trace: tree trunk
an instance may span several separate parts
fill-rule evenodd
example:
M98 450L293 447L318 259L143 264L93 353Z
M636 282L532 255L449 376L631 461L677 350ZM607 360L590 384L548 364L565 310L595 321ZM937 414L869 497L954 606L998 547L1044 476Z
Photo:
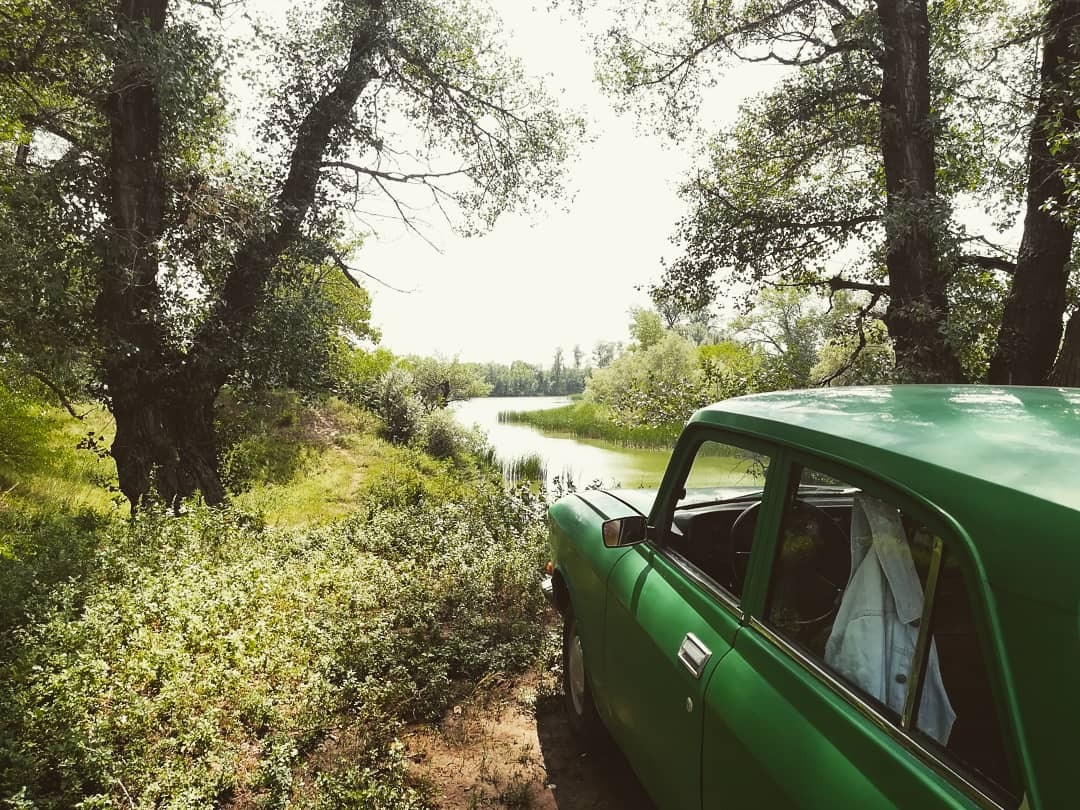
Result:
M1031 131L1028 150L1029 169L1025 223L1012 286L1004 311L995 352L991 362L987 381L994 384L1045 385L1060 345L1074 228L1048 209L1048 203L1065 202L1066 190L1061 169L1080 160L1080 149L1075 142L1067 142L1052 152L1051 139L1065 128L1075 128L1078 123L1078 108L1068 83L1080 62L1080 48L1076 42L1080 32L1080 0L1053 0L1047 10L1045 36L1040 74L1040 97Z
M167 505L175 509L186 499L200 491L208 504L219 504L225 500L225 492L218 473L217 445L214 432L213 409L217 391L213 389L194 389L181 392L147 392L133 396L125 395L112 398L112 408L116 423L116 436L113 446L113 455L117 465L120 489L136 509L154 492Z
M109 161L109 212L112 234L103 257L95 316L103 348L102 375L108 403L117 424L112 450L121 490L136 510L154 489L172 508L199 489L209 503L220 503L225 496L217 471L212 408L216 391L189 379L182 355L170 346L165 333L166 312L157 278L159 270L158 242L162 235L167 195L162 167L162 117L152 67L134 57L134 53L125 49L116 54L112 90L106 102L111 138ZM137 41L163 30L169 0L121 0L116 7L120 43L129 35Z
M929 28L926 0L877 0L884 45L881 97L881 145L887 193L886 250L890 300L885 319L896 350L898 378L913 382L944 382L961 380L962 370L947 337L949 310L946 292L948 273L940 261L938 241L940 224L945 218L944 204L936 194L935 125L930 117Z
M1073 312L1068 322L1062 347L1049 379L1049 384L1054 386L1071 387L1080 387L1080 308Z

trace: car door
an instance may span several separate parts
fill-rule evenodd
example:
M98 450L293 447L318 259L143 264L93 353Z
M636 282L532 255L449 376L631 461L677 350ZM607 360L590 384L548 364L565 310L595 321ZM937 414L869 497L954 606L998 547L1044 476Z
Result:
M605 613L604 700L605 721L655 802L663 808L701 808L702 707L705 689L714 668L731 649L742 619L738 593L723 575L725 533L720 530L760 503L768 471L768 457L704 431L691 441L683 471L676 471L668 502L653 509L675 533L653 531L653 541L637 546L617 561L609 579Z
M893 489L820 460L794 456L775 537L763 537L746 592L747 623L711 677L705 699L702 751L704 808L743 803L774 808L897 807L940 808L1018 806L1023 792L996 698L995 663L979 640L977 588L972 587L974 572L954 529L942 517ZM831 605L827 592L837 577L832 555L816 553L819 546L842 541L848 545L848 570ZM846 522L819 506L844 500L820 496L823 480L851 499ZM822 522L815 530L808 529L807 514Z

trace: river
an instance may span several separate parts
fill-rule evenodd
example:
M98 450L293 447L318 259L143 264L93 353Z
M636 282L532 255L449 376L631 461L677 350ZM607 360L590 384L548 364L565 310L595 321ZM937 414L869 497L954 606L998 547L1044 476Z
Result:
M506 472L515 460L534 454L540 456L546 468L546 481L549 485L554 476L559 476L565 481L568 475L576 486L582 487L599 479L605 487L619 486L632 488L657 486L667 465L671 449L632 449L599 440L581 439L563 434L548 434L528 425L501 423L497 419L500 411L525 411L552 408L570 404L566 397L485 397L455 403L451 406L460 422L467 426L475 425L484 432L495 451L497 461Z

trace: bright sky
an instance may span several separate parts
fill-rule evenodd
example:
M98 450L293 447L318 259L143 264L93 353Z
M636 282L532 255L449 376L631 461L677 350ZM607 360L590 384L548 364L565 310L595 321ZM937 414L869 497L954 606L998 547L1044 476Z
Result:
M558 345L569 354L576 343L588 354L599 340L627 340L628 309L649 304L647 295L634 289L659 278L661 257L678 255L669 239L684 209L676 188L693 164L693 152L661 136L644 133L631 115L617 115L595 81L593 55L580 20L538 5L505 1L491 4L504 21L510 52L518 56L531 76L544 76L550 94L586 116L593 141L583 146L569 170L568 188L574 196L530 215L505 214L484 237L458 237L437 211L427 212L423 238L392 221L379 220L377 233L364 233L364 246L354 257L354 265L410 293L404 294L364 281L373 295L373 320L383 333L381 344L400 354L439 354L474 361L550 363ZM757 65L720 84L706 106L713 123L731 120L741 99L772 84L784 69ZM266 19L280 23L293 0L260 0L248 7ZM236 85L241 97L251 91Z
M406 296L369 283L374 299L374 319L383 332L382 344L399 353L458 355L462 360L508 362L517 359L549 365L556 347L580 344L587 355L598 340L626 340L630 306L649 304L647 295L634 289L659 277L661 256L675 257L676 249L668 240L684 209L675 189L692 163L692 156L664 138L640 133L632 116L618 117L594 80L593 57L580 23L523 2L498 4L513 51L532 75L547 75L550 92L586 113L595 141L585 146L570 170L570 188L577 192L565 212L553 206L530 217L505 215L485 237L460 238L434 215L426 235L442 252L402 228L383 226L355 257L358 265L398 287L416 290ZM738 101L752 88L763 89L779 74L766 67L721 87L709 106L720 119L734 115Z

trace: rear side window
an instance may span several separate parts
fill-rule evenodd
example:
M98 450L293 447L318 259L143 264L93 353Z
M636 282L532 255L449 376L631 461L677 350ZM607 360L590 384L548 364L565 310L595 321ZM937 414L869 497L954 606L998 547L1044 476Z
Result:
M933 722L916 710L913 728L924 743L958 761L984 778L1006 789L1015 796L1019 792L1012 777L999 721L999 713L995 710L986 652L977 633L973 610L960 561L945 545L929 617L930 632L935 644L941 675L956 717L949 736L943 741L933 733ZM921 577L925 580L929 574L930 554L925 553L914 556Z
M818 471L803 467L786 501L776 557L771 570L765 620L770 627L849 686L880 713L995 799L1016 805L1020 792L1012 773L990 684L988 660L977 635L972 598L959 558L951 554L948 543L897 505L901 499L881 498Z

